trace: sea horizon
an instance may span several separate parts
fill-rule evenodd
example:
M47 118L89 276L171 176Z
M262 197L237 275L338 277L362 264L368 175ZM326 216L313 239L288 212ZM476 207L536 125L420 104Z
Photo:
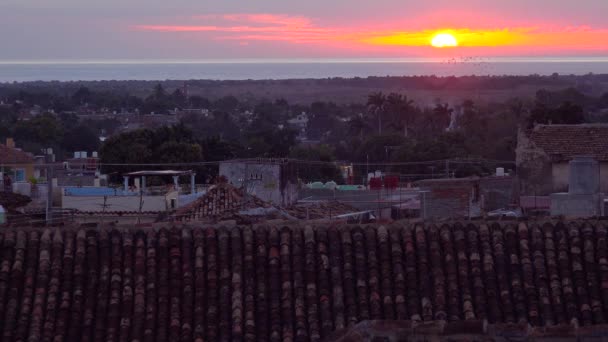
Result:
M426 63L430 62L439 63L451 60L498 62L570 62L577 63L581 62L600 63L608 62L608 56L471 56L463 55L461 56L439 57L361 57L327 58L323 57L315 58L149 58L111 58L103 59L89 58L67 59L0 59L0 64L208 64L251 64L256 63L260 64L271 63L385 63L401 62L406 63Z
M500 57L456 56L452 57L359 58L249 58L227 59L51 59L44 60L26 59L21 60L11 59L0 60L0 82L60 81L131 80L153 81L202 79L215 80L237 80L308 79L398 76L498 76L550 75L555 73L567 75L608 74L608 56L553 56L542 57L536 56Z

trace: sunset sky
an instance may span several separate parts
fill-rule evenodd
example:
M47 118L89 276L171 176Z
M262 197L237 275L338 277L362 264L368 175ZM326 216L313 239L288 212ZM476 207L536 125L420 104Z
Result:
M384 0L364 1L342 0L335 1L313 0L295 2L282 0L235 0L213 1L187 0L110 0L100 1L64 0L43 1L37 0L1 0L0 8L0 60L105 59L210 59L259 58L338 58L484 56L608 56L608 0L513 0L509 1L475 0L454 1L450 0ZM429 44L437 33L451 34L458 42L458 47L436 48Z

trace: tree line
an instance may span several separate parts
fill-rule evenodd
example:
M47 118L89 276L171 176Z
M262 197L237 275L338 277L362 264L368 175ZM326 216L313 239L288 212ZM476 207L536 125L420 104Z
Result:
M556 91L540 90L530 98L513 98L503 102L478 103L468 98L456 103L437 99L424 104L414 101L407 94L374 92L363 101L346 105L319 101L306 105L290 103L284 99L260 99L253 101L227 96L212 101L200 96L186 96L179 87L169 92L159 83L146 96L136 97L123 93L109 95L81 87L68 97L70 106L101 106L117 99L120 106L131 106L129 110L165 112L173 108L206 108L206 112L194 112L182 116L177 126L138 130L114 134L121 131L120 124L111 119L98 121L81 120L69 110L62 110L53 97L23 91L6 99L0 109L0 137L13 136L24 149L36 153L43 147L53 147L67 155L73 151L99 149L104 161L114 163L147 163L209 161L243 157L291 157L300 159L330 161L341 160L365 163L413 162L454 158L482 158L498 160L514 160L517 131L540 123L571 124L586 122L608 122L608 93L595 98L573 88ZM317 167L306 170L309 179L331 180L339 176L335 169ZM18 120L19 109L36 104L48 111L29 120ZM430 172L426 166L396 167L386 171L413 174ZM481 174L491 172L490 168L454 168L456 175ZM303 114L308 121L304 130L289 121ZM111 136L104 142L99 142L99 136ZM117 173L125 171L119 168L108 171Z

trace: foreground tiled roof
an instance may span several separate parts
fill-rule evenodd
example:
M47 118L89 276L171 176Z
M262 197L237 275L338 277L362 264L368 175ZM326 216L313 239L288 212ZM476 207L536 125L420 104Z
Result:
M524 324L540 327L560 325L592 326L605 323L608 316L608 259L607 228L602 224L578 223L554 224L507 224L502 226L495 224L467 225L367 227L350 226L305 228L295 227L246 227L191 229L42 231L0 230L0 333L5 340L55 341L126 340L197 340L300 341L317 340L366 320L459 321Z
M530 139L537 146L542 149L549 155L558 160L569 160L576 156L591 156L600 161L608 161L608 124L582 124L580 125L537 125L527 133Z

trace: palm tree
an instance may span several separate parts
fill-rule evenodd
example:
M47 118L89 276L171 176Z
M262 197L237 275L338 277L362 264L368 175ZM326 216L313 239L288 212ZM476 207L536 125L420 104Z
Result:
M382 133L382 115L384 114L386 103L386 96L381 92L376 92L369 95L368 99L367 104L368 111L374 115L376 115L378 119L378 134L381 135Z
M413 106L413 100L408 99L407 96L395 93L391 93L387 99L387 109L391 115L391 124L395 129L399 130L403 130L404 136L407 137L408 135L408 129L414 117L415 113L415 109Z
M445 131L449 125L451 118L451 116L454 110L446 103L445 104L437 103L433 111L432 125L434 130L439 131Z
M361 113L357 115L352 117L349 121L349 128L350 132L358 135L360 139L362 139L364 131L368 131L370 128L370 126L368 122L364 116Z

